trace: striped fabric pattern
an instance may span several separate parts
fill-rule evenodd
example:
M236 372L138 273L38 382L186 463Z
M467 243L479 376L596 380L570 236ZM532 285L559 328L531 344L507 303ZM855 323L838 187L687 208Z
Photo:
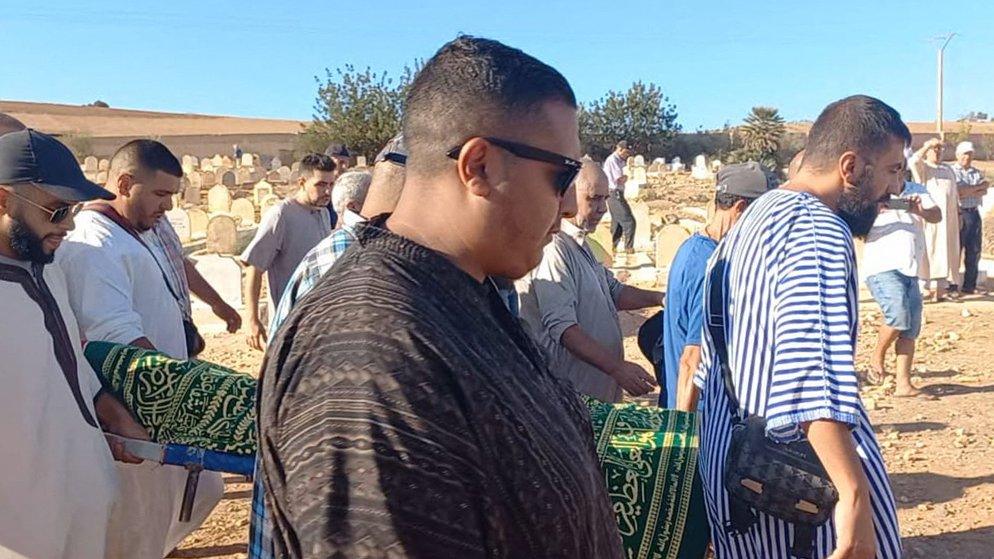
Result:
M785 442L801 437L800 423L828 418L849 425L870 486L879 559L900 558L902 551L893 495L878 444L859 396L854 363L854 350L858 326L856 269L852 236L845 222L812 195L776 189L754 202L714 253L708 268L721 259L726 261L726 336L737 398L748 413L767 417L768 436ZM722 479L732 423L720 371L715 362L713 343L705 327L701 367L694 381L702 389L700 466L711 524L712 536L718 558L790 558L792 526L760 513L757 524L744 535L729 535L724 528L730 512ZM815 559L828 556L835 547L835 531L831 522L817 529ZM712 311L705 296L705 317Z

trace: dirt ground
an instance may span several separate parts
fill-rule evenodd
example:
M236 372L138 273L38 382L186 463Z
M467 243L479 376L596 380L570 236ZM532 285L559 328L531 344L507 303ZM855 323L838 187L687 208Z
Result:
M915 379L935 400L893 398L893 383L864 389L862 394L881 443L898 506L907 558L934 558L989 559L994 557L994 422L994 373L989 367L987 352L994 348L994 296L978 296L968 300L925 305L925 322L915 361ZM183 542L170 558L245 558L251 485L241 478L229 477L224 498L207 522ZM255 374L263 354L248 349L241 334L219 334L208 337L208 348L203 358ZM881 318L879 309L864 290L861 299L861 332L857 354L858 368L865 371ZM624 312L620 318L626 335L626 355L648 366L636 347L635 332L648 313ZM676 202L685 192L669 192L650 201L655 214L683 214L682 205Z

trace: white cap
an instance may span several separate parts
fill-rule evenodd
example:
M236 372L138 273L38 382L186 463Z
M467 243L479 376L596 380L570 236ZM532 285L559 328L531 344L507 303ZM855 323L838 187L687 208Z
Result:
M955 153L957 157L965 153L971 153L975 151L973 143L970 141L962 141L956 146Z

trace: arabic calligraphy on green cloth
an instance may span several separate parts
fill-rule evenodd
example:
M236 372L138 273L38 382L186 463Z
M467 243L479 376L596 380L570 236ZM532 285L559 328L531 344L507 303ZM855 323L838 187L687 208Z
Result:
M612 404L585 397L592 419L596 448L616 515L627 559L699 559L704 556L709 536L702 487L697 471L697 462L699 441L695 414L632 404Z
M252 455L256 452L255 401L257 380L249 376L206 361L172 359L158 352L120 344L93 341L87 344L83 352L105 387L125 403L156 442L176 443L235 454Z

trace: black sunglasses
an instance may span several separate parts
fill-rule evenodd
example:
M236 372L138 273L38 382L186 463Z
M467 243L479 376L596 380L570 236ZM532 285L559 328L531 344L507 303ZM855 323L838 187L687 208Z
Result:
M74 204L63 206L54 210L50 209L31 200L23 196L11 191L9 194L41 210L49 215L49 221L54 224L60 223L66 220L68 217L77 215L82 208L84 204Z
M401 166L406 166L407 155L399 153L393 152L387 152L383 157L382 161L387 161L395 164Z
M531 160L549 163L562 168L557 176L555 186L559 197L563 196L575 180L582 167L582 162L560 154L524 144L492 137L481 137L486 141L499 147L518 157ZM457 159L464 144L460 144L447 152L448 158Z

